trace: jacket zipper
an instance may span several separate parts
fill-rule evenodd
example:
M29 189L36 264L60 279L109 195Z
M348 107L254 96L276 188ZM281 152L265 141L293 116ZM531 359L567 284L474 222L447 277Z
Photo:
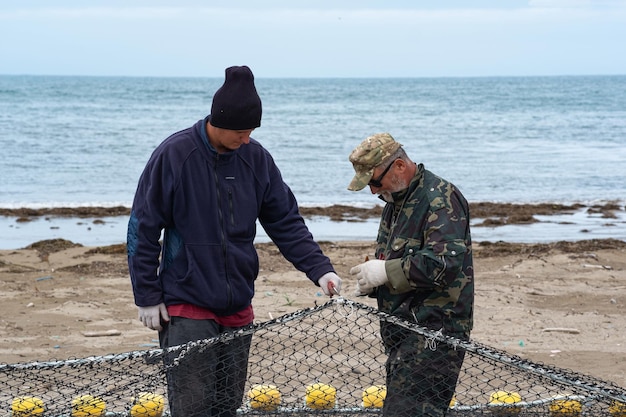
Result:
M227 243L225 227L224 214L222 210L221 200L222 202L219 178L217 169L219 158L218 154L215 159L214 178L216 186L217 196L217 201L216 201L218 212L220 225L221 237L221 244L223 256L225 274L228 299L228 306L232 305L232 290L230 285L230 281L228 268L227 261Z
M232 188L229 187L228 191L229 201L229 211L231 226L234 226L235 224L234 213L233 194Z

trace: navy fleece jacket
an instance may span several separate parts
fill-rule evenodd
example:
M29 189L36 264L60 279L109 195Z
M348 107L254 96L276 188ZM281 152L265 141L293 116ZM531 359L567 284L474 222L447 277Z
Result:
M127 236L128 262L136 306L152 306L163 302L167 305L186 303L206 308L219 315L230 315L250 306L254 293L254 282L259 272L259 260L254 244L257 219L286 259L315 283L327 272L334 272L332 265L314 240L298 210L297 202L268 151L253 139L235 151L219 154L209 144L206 132L207 118L184 130L171 135L155 149L140 178L132 207ZM163 230L163 247L158 243Z

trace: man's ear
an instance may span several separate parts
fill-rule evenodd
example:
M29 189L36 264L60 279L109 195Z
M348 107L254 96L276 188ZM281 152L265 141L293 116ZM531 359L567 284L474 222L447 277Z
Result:
M405 161L402 159L398 159L394 162L396 165L396 170L397 168L400 172L404 172L404 171L407 167L406 161Z

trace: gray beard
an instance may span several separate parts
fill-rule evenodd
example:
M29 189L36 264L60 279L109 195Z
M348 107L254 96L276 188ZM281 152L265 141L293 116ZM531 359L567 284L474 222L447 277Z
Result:
M392 190L382 192L378 194L383 200L389 203L393 203L394 201L392 194L403 190L407 188L409 184L407 181L400 180L397 176L393 176L391 180L392 186Z

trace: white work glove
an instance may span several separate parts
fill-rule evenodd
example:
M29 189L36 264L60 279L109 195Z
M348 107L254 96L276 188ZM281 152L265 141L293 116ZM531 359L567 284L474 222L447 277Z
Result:
M164 303L153 306L143 307L138 307L138 317L141 322L147 327L153 330L161 331L162 329L161 322L169 322L170 318L166 307Z
M325 295L331 297L334 295L340 295L342 283L341 278L337 274L333 272L329 272L322 276L322 277L317 281ZM332 285L329 289L329 283L332 283ZM331 288L333 288L335 292L331 292Z
M389 281L386 273L384 260L371 260L351 268L350 273L352 275L356 278L357 286L354 296L363 296L369 294L377 287L383 285Z

